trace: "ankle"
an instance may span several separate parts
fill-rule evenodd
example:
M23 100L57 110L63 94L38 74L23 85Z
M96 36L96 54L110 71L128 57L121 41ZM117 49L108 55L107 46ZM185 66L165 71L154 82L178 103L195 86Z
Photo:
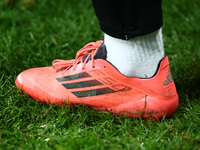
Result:
M162 36L162 30L160 29L150 34L138 37L128 40L128 41L115 38L112 37L106 34L105 35L104 37L105 43L107 50L107 60L111 63L123 74L127 76L142 77L144 78L153 76L157 69L157 66L159 62L164 56L164 50Z

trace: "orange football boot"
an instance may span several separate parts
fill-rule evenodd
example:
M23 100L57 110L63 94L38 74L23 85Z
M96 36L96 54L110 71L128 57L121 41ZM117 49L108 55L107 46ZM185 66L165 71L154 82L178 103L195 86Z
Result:
M162 59L158 65L157 71L153 77L149 78L144 78L128 77L123 75L111 64L106 59L107 52L103 41L98 41L87 44L76 55L75 59L67 61L63 60L57 60L53 61L53 66L47 67L29 69L19 74L16 80L16 85L26 93L30 95L32 98L41 102L52 103L59 105L63 105L84 104L90 108L95 108L101 111L110 111L116 114L123 115L128 115L128 117L151 117L159 119L172 115L178 107L178 97L175 85L170 72L168 58L167 56Z

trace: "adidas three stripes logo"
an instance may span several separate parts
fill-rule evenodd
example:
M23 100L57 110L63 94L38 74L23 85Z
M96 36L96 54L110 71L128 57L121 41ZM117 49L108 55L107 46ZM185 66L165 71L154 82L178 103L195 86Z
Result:
M111 93L116 91L108 87L102 88L96 88L96 86L105 85L103 84L97 80L96 79L92 79L92 80L83 81L79 82L68 83L62 84L66 89L75 89L72 93L79 98L86 97L101 95ZM83 73L80 73L72 75L59 78L56 78L57 81L61 82L65 81L69 81L79 79L92 77L91 75L86 72L81 72ZM76 89L90 87L94 87L95 85L95 88L90 90L76 91Z

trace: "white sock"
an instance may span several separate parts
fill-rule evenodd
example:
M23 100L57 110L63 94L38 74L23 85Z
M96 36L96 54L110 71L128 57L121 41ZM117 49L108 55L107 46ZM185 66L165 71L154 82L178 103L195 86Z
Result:
M115 66L122 74L126 76L137 77L143 77L141 78L151 77L154 75L157 69L157 66L159 62L164 56L164 51L162 35L162 30L160 27L160 29L154 32L147 35L137 37L129 40L125 40L114 38L106 34L104 36L104 40L107 50L107 60Z

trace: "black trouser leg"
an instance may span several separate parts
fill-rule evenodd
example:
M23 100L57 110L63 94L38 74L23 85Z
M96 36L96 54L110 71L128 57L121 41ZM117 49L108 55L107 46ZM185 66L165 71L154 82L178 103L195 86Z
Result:
M163 23L162 18L162 7L161 9L162 0L92 0L96 15L97 15L99 22L101 30L107 34L113 37L123 39L128 39L143 35L148 34L157 30L161 27Z

